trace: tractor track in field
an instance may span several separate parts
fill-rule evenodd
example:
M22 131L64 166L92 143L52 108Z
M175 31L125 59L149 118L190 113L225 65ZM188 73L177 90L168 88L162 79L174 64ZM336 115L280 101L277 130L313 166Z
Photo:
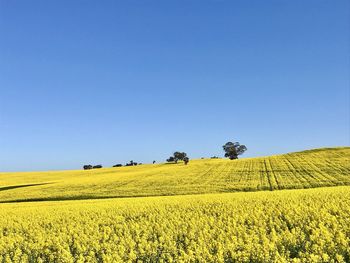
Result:
M273 187L271 181L271 177L266 164L266 160L265 159L263 163L264 163L265 170L269 185L270 191L273 191Z
M277 185L277 187L279 190L282 189L275 173L273 167L271 163L271 159L269 157L268 162L271 169L271 174L272 174L275 181Z
M298 169L289 158L285 157L286 162L294 169L291 169L292 173L293 173L295 178L299 181L301 186L304 188L305 188L305 182L309 184L312 188L313 186L310 182L310 181L303 177L298 171ZM301 180L302 177L305 180Z
M350 185L350 147L338 149L317 151L310 151L272 156L233 160L193 160L186 166L182 164L129 167L124 169L106 168L102 171L59 171L52 173L45 172L25 173L0 173L0 178L3 185L0 189L0 202L20 201L75 200L156 196L165 196L247 191L274 190L323 187L342 185ZM52 174L57 182L49 186L42 184L37 184L38 181L45 182L52 182Z

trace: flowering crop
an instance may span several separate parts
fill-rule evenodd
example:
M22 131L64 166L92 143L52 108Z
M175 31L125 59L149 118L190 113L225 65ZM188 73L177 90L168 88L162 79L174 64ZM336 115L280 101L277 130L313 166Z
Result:
M345 186L299 190L267 191L244 193L212 194L165 197L150 197L96 200L60 201L7 204L0 204L0 262L350 262L350 186Z
M123 167L92 170L18 173L0 173L0 202L33 200L65 200L116 197L149 196L214 193L225 192L271 190L301 188L309 188L342 185L350 185L350 147L321 149L275 156L243 159L238 160L216 159L192 160L189 165L179 164L168 164L144 165L133 167Z

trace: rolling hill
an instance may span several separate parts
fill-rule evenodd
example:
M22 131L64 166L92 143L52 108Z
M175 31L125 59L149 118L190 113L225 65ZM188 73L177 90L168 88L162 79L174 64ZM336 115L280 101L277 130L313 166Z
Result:
M187 167L183 163L175 164L152 164L130 167L108 168L93 170L54 171L48 172L34 172L0 173L0 202L67 200L96 199L102 198L155 196L233 192L242 191L249 191L293 189L345 185L350 185L350 147L340 147L336 148L324 148L273 156L253 158L246 158L232 161L225 159L211 159L191 160Z
M7 262L167 262L350 262L350 256L350 172L350 147L338 148L326 148L273 156L235 160L215 159L191 160L190 164L163 164L91 170L18 173L0 173L0 262ZM276 190L301 188L296 190L282 191Z

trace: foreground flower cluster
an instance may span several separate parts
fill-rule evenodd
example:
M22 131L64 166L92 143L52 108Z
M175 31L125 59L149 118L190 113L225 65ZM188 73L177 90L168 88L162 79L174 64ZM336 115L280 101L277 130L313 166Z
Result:
M73 201L9 204L0 204L0 262L350 262L350 187L335 187L303 190L289 190L274 192L266 192L164 197L156 197L86 201Z

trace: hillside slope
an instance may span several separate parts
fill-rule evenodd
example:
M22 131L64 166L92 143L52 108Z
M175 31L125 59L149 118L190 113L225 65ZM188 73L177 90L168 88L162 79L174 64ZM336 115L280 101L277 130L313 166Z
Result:
M192 160L188 166L181 163L177 164L167 164L145 165L133 167L109 168L94 170L88 170L44 172L12 173L0 173L0 202L46 200L61 200L118 197L193 194L244 191L270 190L320 187L325 186L350 185L350 147L340 147L338 148L325 148L274 156L242 159L232 161L225 159L214 159Z

